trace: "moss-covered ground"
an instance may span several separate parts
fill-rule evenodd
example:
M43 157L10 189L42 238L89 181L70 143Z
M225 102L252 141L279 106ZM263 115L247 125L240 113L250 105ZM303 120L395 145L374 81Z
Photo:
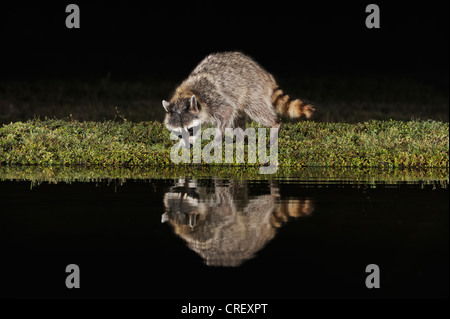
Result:
M285 124L280 132L278 148L278 161L280 167L316 167L320 166L339 167L449 167L449 124L437 121L384 121L372 120L366 122L350 124L344 123L321 123L310 121ZM177 142L170 139L169 131L159 122L131 122L126 120L97 122L91 121L81 122L74 120L35 120L23 122L15 122L3 125L0 129L0 164L5 165L70 165L132 167L146 166L161 167L173 165L170 155L171 147ZM259 166L259 162L249 164L244 160L246 166Z

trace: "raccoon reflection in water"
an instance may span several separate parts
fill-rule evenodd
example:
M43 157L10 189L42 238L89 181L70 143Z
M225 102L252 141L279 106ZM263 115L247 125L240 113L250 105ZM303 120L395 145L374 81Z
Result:
M310 215L315 208L312 199L280 199L279 188L272 183L270 185L270 193L257 196L249 196L247 181L232 181L214 180L214 185L201 185L196 180L182 179L164 195L165 212L162 216L162 221L171 224L175 233L187 242L188 247L196 252L203 258L206 265L211 266L235 267L250 259L270 241L274 238L278 228L282 226L288 219Z

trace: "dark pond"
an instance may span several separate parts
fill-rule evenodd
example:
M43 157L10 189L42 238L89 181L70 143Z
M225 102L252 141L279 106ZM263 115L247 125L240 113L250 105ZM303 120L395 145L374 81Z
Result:
M6 179L0 182L1 218L0 242L2 246L1 271L2 276L1 297L89 297L190 298L371 298L448 297L449 273L449 201L448 176L444 180L410 181L354 181L348 180L322 181L312 178L282 178L258 180L206 177L195 178L188 176L166 179L114 179L85 182L35 182ZM80 267L80 289L67 290L65 267L74 263ZM366 284L366 267L369 263L378 265L380 272L380 289L367 289Z

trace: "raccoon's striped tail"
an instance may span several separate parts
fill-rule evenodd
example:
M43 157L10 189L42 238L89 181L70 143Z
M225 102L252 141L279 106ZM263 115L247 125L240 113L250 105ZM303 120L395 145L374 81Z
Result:
M278 114L285 115L291 118L300 118L302 115L309 119L313 114L315 110L312 104L304 100L290 98L289 95L283 93L283 91L277 86L273 91L272 100L272 104Z

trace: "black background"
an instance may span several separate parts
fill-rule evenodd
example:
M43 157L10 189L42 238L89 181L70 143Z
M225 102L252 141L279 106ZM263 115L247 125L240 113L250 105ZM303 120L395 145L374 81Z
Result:
M163 78L175 75L186 75L207 54L218 51L239 50L252 56L270 72L281 75L375 74L398 74L421 78L441 86L448 84L448 57L449 53L448 34L448 2L430 1L420 3L403 1L376 1L380 8L381 29L367 29L365 7L373 1L310 2L282 1L253 2L233 1L222 2L214 1L197 2L147 1L102 2L74 1L80 8L80 29L67 29L65 25L67 2L40 2L3 2L0 6L0 36L1 42L0 79L39 79L44 77L79 78L110 75L133 79L141 77Z
M312 74L326 77L333 74L352 75L371 75L390 74L418 78L448 90L448 58L449 54L448 1L428 1L420 3L404 1L361 1L312 2L280 1L248 3L242 1L174 2L149 1L97 2L75 0L70 2L24 2L2 1L0 5L0 80L18 79L77 78L101 77L110 72L115 78L129 79L150 78L161 79L187 75L201 59L209 53L218 51L239 50L252 56L269 71L277 75L305 77ZM65 273L50 283L46 278L32 275L41 273L55 274L70 261L73 252L49 251L46 256L29 255L22 258L31 260L43 259L42 264L4 263L3 280L19 291L30 282L17 282L9 274L27 273L23 280L34 278L35 291L38 295L42 284L60 283ZM373 2L381 7L381 29L367 29L365 25L366 16L365 7ZM65 6L73 2L79 5L81 12L81 29L67 29ZM108 282L114 272L98 262L98 273L102 274L103 282ZM147 273L148 281L139 288L153 294L151 279L159 275ZM141 278L129 263L122 261L126 271L137 279ZM47 256L60 260L62 256L67 259L49 269ZM172 266L184 274L182 264ZM124 278L123 287L134 286ZM297 302L290 302L291 309L296 309ZM62 286L56 293L67 290ZM171 305L173 312L180 308ZM316 304L319 312L324 307ZM94 251L97 259L103 258ZM372 305L368 311L375 310Z

